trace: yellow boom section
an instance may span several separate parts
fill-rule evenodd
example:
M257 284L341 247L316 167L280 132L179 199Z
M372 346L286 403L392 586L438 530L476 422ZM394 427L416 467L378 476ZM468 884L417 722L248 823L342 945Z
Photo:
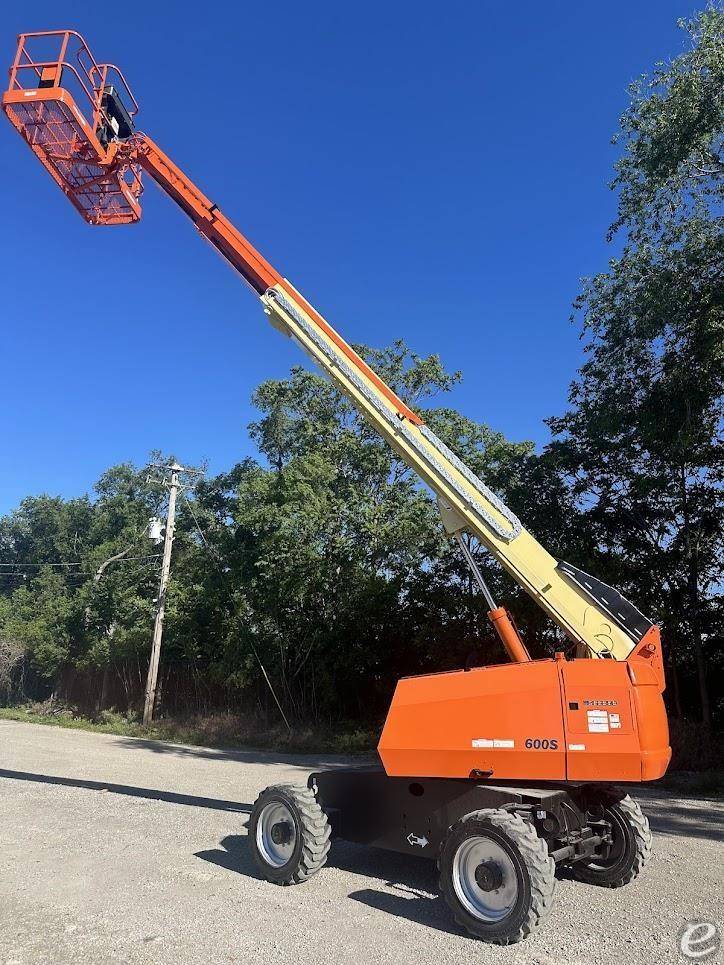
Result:
M446 528L451 532L465 530L475 535L510 574L548 614L573 642L586 645L597 655L608 654L623 661L636 645L625 632L556 569L557 562L520 523L514 515L448 448L426 425L416 425L404 418L365 374L350 362L339 346L305 310L303 297L294 297L292 286L286 282L268 289L261 297L265 312L275 327L295 340L322 370L327 373L399 455L430 487L437 495Z

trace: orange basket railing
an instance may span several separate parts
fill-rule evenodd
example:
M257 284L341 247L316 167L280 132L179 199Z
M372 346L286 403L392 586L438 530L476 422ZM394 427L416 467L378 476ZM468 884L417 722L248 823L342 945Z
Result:
M73 30L56 30L21 34L18 38L18 44L15 57L9 72L10 77L9 90L25 90L45 86L62 86L75 89L76 101L81 91L91 114L93 130L97 129L101 121L107 123L109 119L103 108L103 94L110 82L114 82L122 88L126 108L132 118L139 110L138 104L120 68L110 63L98 64L82 36ZM38 51L51 45L53 37L57 39L57 56L38 56ZM68 74L72 80L72 84L68 85Z

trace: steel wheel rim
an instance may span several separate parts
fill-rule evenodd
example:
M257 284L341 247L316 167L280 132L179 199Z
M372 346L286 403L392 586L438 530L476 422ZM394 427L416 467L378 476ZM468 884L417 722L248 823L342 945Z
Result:
M296 826L292 812L283 802L274 801L267 804L260 813L256 828L256 840L257 848L266 863L275 868L280 868L287 864L293 856L297 840ZM273 831L278 825L288 825L288 840L274 840Z
M463 841L458 848L453 859L452 877L454 890L463 907L477 919L488 922L498 922L508 916L516 906L519 893L518 875L512 859L503 846L487 836L473 836ZM502 880L499 888L492 890L483 890L477 882L475 872L480 864L496 865Z

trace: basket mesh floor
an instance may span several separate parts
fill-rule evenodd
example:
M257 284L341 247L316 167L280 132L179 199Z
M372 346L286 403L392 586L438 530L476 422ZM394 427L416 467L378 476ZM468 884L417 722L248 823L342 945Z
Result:
M35 99L29 102L6 104L5 109L11 121L84 218L91 224L123 224L140 220L140 208L137 201L141 183L126 184L123 179L128 168L116 168L109 170L100 165L97 150L68 105L56 100L43 100Z

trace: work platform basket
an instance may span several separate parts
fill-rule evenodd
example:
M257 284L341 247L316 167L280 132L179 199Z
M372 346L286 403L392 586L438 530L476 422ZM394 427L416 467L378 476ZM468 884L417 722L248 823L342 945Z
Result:
M139 200L142 190L140 167L122 150L132 136L138 105L120 70L114 64L97 64L83 38L74 30L22 34L19 38L8 87L1 102L5 113L31 149L87 222L91 224L125 224L139 220L141 213Z

